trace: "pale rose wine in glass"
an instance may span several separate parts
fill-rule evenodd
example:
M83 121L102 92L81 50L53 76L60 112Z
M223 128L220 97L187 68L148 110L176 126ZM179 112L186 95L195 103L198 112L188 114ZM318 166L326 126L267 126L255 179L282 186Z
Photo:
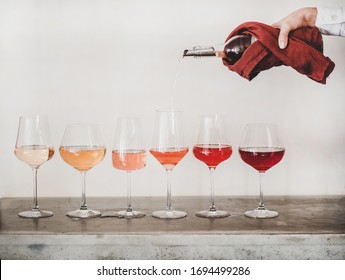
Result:
M230 212L217 210L214 197L214 172L217 166L222 162L230 158L232 154L232 147L229 143L226 132L227 131L225 121L225 117L220 115L215 114L213 115L206 115L201 117L197 140L197 144L193 148L193 153L196 158L206 164L210 170L211 200L209 209L197 212L195 216L206 218L222 218L230 216Z
M182 111L172 110L161 110L156 112L156 118L154 130L153 144L150 152L165 169L167 173L167 204L165 210L157 211L152 212L152 216L156 218L169 219L175 219L187 217L187 213L183 211L173 210L172 206L171 191L171 173L174 168L188 152L188 146L184 143L183 126Z
M124 117L118 119L115 132L114 143L112 154L112 164L115 169L126 171L127 179L127 209L117 212L110 211L102 214L102 217L109 217L113 216L123 218L140 218L145 216L145 213L138 211L132 210L131 187L131 177L132 171L143 169L146 165L146 152L142 136L140 119L132 117Z
M44 211L39 209L37 195L37 178L38 168L53 157L54 153L54 149L51 143L48 121L48 116L20 116L17 138L14 152L16 157L30 166L33 170L34 182L34 202L31 211L20 212L18 215L25 218L38 218L49 217L54 214L50 211Z
M243 161L258 171L260 175L260 199L258 207L253 210L245 212L245 216L252 218L273 218L278 216L278 212L269 210L265 207L264 202L263 195L262 178L265 172L280 162L284 156L285 150L280 139L277 125L273 124L247 124L244 133L242 141L239 148L239 153Z
M106 150L99 128L96 124L72 124L67 126L59 149L60 155L65 162L80 172L82 184L82 199L80 209L68 212L66 216L73 218L88 218L97 217L101 215L100 211L89 209L86 203L86 191L85 180L86 172L101 162L104 158Z
M112 159L113 167L117 169L127 171L131 171L143 169L146 165L146 151L144 150L127 150L125 153L121 153L121 152L117 150L113 150L112 153Z

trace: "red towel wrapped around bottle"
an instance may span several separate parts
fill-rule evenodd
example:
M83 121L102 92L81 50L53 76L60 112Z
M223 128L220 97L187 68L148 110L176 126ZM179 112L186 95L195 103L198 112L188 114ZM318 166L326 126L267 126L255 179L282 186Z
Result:
M306 75L313 80L323 84L326 84L326 79L334 69L335 65L331 59L323 55L323 43L322 36L317 27L306 27L300 28L294 31L290 32L288 46L284 49L280 49L278 45L278 40L279 30L263 23L255 22L246 22L239 26L230 33L226 40L236 35L245 34L254 36L257 40L250 45L239 60L232 65L228 62L226 58L223 58L223 63L229 70L234 71L246 79L251 80L258 75L261 71L269 69L275 66L285 65L293 68L300 73Z

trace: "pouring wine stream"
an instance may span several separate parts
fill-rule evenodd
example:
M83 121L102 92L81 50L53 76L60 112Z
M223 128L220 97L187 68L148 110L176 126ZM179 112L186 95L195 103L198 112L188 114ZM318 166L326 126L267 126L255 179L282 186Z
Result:
M182 62L183 56L182 56L178 59L178 63L176 68L174 80L172 86L172 90L170 98L170 108L173 109L174 107L174 96L176 89L177 82L180 72L181 60Z

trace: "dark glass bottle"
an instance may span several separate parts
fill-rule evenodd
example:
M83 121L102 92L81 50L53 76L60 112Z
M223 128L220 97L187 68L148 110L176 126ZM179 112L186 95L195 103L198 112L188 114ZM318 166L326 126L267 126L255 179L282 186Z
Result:
M242 56L244 52L252 43L256 41L255 37L248 35L236 35L238 36L231 37L228 41L223 44L214 46L206 47L195 47L191 50L184 50L183 57L187 57L192 56L195 58L208 57L218 57L227 59L228 63L233 64L239 60Z

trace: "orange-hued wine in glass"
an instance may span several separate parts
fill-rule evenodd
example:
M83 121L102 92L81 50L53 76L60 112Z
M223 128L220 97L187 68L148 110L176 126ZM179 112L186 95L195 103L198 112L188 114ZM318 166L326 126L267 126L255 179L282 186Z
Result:
M32 168L34 179L34 202L31 211L26 211L18 213L19 217L30 218L38 218L49 217L54 214L50 211L44 211L39 209L37 195L37 178L38 168L53 157L54 153L54 149L51 142L48 121L48 116L20 116L17 139L14 152L16 157L27 164Z
M116 216L122 218L140 218L145 216L145 213L138 211L132 210L131 191L131 175L133 171L143 169L146 165L146 151L144 146L140 120L139 118L124 117L118 119L115 132L114 143L112 153L112 164L115 169L126 171L127 179L127 209L122 211L114 212L110 211L102 214L102 217L107 217Z
M182 111L172 110L162 110L156 112L156 118L154 130L153 144L150 152L165 169L167 173L167 202L166 209L161 211L156 211L151 214L154 218L171 219L183 218L187 216L187 213L183 211L173 210L171 196L171 173L174 168L188 152L188 146L184 143Z
M89 170L102 161L104 157L105 153L105 147L91 146L61 146L59 150L61 156L65 162L76 169L81 172L85 172Z
M232 147L229 143L225 120L225 116L214 114L210 115L205 115L201 117L201 119L196 144L193 148L193 153L196 158L206 164L210 171L211 198L209 210L204 210L196 212L196 216L206 218L222 218L230 216L230 212L218 210L215 205L214 192L214 172L217 166L222 162L230 158L232 154Z
M253 210L247 211L244 213L246 217L255 218L273 218L278 216L278 212L269 210L264 205L263 195L262 178L266 171L281 161L284 155L285 151L280 138L277 125L273 124L252 123L246 125L242 141L239 148L239 153L243 161L258 171L260 175L260 199L258 207Z
M101 162L104 158L106 150L99 128L96 124L72 124L67 126L59 149L60 155L65 162L80 172L82 181L82 199L80 209L68 212L67 215L72 218L86 218L97 217L101 215L100 211L88 209L86 202L86 193L85 180L86 172Z

